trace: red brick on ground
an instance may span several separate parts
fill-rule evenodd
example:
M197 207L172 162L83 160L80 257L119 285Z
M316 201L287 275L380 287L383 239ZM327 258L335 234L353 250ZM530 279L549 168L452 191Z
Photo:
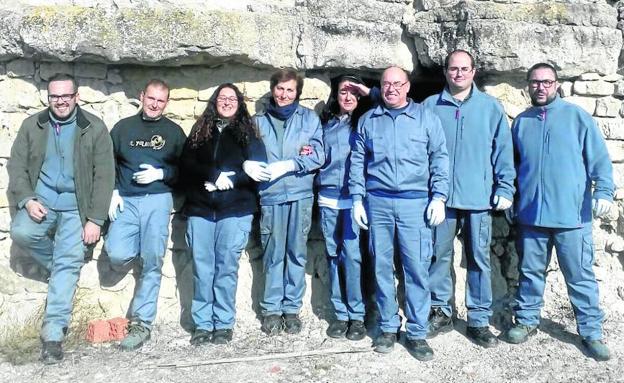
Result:
M104 320L93 320L88 323L86 334L86 340L92 343L97 343L106 342L110 340L110 325L108 321Z
M118 317L118 318L109 319L108 322L110 326L110 340L122 340L127 334L127 326L128 322L129 322L127 318L122 318Z

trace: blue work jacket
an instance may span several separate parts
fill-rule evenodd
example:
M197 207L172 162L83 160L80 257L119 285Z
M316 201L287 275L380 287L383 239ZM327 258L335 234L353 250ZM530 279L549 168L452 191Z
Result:
M285 122L283 140L280 144L269 115L264 110L253 116L261 138L265 146L268 163L286 160L294 160L296 167L295 172L286 175L272 182L263 182L259 184L260 205L272 205L299 200L313 196L313 190L314 172L324 163L325 157L322 139L322 130L319 118L312 110L299 105L294 113ZM312 147L312 154L300 155L301 148L308 145ZM282 146L280 151L278 145Z
M531 107L516 117L512 125L512 133L518 178L518 197L516 203L517 218L520 224L554 228L578 228L592 220L591 203L593 186L593 198L604 199L612 202L614 191L612 175L612 166L605 143L595 122L589 114L579 107L563 100L557 96L549 105L538 107Z
M342 118L334 117L323 126L323 142L325 154L325 160L324 164L320 169L316 179L320 194L334 198L349 198L348 183L348 174L350 163L350 156L353 138L353 132L350 115Z
M400 197L425 196L446 199L448 194L448 157L444 135L439 118L431 110L410 100L407 107L394 119L384 105L380 105L367 112L360 118L354 138L349 175L349 190L354 201L361 200L367 192Z
M446 207L469 210L486 210L492 208L494 195L498 195L512 201L515 191L514 184L515 174L511 133L504 110L496 99L480 91L473 84L470 96L462 102L453 98L446 87L442 93L428 97L423 104L433 110L440 119L445 135L449 158L449 193Z

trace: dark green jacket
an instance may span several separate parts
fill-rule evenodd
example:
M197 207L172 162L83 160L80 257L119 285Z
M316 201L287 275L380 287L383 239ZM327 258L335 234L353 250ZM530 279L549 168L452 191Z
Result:
M111 138L105 125L99 118L77 107L77 124L78 128L74 145L74 179L79 212L83 225L89 220L101 225L107 218L115 177L114 162ZM36 198L35 189L46 153L48 132L50 128L49 119L49 111L46 109L25 119L20 128L11 150L11 156L7 165L9 177L8 195L10 203L22 208L24 203L31 199Z

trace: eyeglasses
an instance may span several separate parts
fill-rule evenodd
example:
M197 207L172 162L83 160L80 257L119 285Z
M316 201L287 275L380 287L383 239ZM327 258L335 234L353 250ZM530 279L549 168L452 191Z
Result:
M54 95L48 95L48 100L51 102L56 102L60 101L65 102L69 101L75 97L76 93L70 93L72 94Z
M449 73L454 74L460 73L465 74L470 72L474 69L473 68L467 67L450 67L446 69Z
M533 79L528 81L530 87L535 89L539 88L540 83L544 88L549 88L557 81L555 80L548 80L550 79L542 80L535 80Z
M383 81L381 85L382 85L383 89L388 89L391 87L397 90L398 90L404 86L408 81L402 82L398 81L392 82Z
M238 102L238 98L234 96L228 97L222 96L220 96L216 98L217 102L222 104L228 101L231 103L236 103Z

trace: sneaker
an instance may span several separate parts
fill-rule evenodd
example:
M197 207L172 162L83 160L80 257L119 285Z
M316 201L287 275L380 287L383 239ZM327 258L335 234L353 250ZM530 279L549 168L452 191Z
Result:
M299 318L298 314L285 314L283 315L284 323L284 331L288 334L296 334L300 332L302 328L302 323L300 319Z
M375 340L373 345L375 352L384 353L388 353L392 351L397 338L395 333L382 332Z
M42 344L41 356L40 359L44 364L49 365L59 363L63 360L62 342L58 341L43 341Z
M498 345L498 340L495 335L491 332L487 326L483 327L475 327L467 326L467 337L477 344L485 348L489 348L494 347Z
M230 342L232 340L233 336L233 330L231 329L218 329L214 331L214 334L212 339L212 343L217 344L226 344Z
M355 320L351 320L349 326L349 328L346 334L346 338L353 341L358 341L364 339L367 333L366 328L363 321Z
M142 347L143 344L150 339L150 329L143 325L135 322L131 322L128 326L128 333L125 338L121 341L120 346L121 350L126 351L132 351Z
M528 340L528 337L534 335L537 331L537 326L532 326L516 323L509 329L506 331L505 338L509 343L516 344L522 343Z
M608 348L605 343L601 340L592 340L582 339L582 344L585 350L589 355L589 356L598 361L606 361L610 359L610 353Z
M449 332L453 330L453 325L452 318L444 313L440 307L434 307L431 311L429 316L428 323L428 331L427 338L432 338L440 334Z
M347 332L348 328L348 322L346 321L340 320L336 320L331 323L327 329L326 332L327 335L332 338L340 338L344 337Z
M278 335L282 330L283 322L281 316L277 315L266 315L263 319L261 330L270 336L274 335Z
M423 361L428 361L433 359L434 354L432 349L428 344L426 340L422 339L407 339L405 346L409 353L413 356L418 360Z
M209 330L201 329L196 329L192 335L190 340L190 344L196 346L206 344L212 341L213 337L213 332Z

